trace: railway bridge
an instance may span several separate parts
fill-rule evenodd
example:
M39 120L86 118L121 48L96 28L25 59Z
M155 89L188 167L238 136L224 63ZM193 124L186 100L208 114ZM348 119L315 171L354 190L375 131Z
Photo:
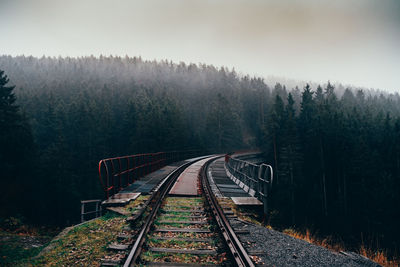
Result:
M98 170L100 182L104 192L104 200L82 201L82 224L65 229L49 246L42 254L46 262L55 259L60 266L229 266L377 266L375 263L355 253L349 252L336 253L324 248L308 243L262 225L268 212L268 201L273 182L273 170L258 153L243 153L202 155L197 151L145 153L141 154L104 159L99 162ZM89 205L94 205L97 210L91 211Z
M264 164L257 164L257 154L249 153L198 156L196 151L164 152L128 156L105 159L99 162L99 176L105 195L102 207L109 211L126 215L132 228L128 229L129 243L124 239L109 245L110 254L115 251L115 257L109 255L101 261L103 266L134 266L138 264L164 266L203 266L207 265L240 266L254 266L262 261L261 251L246 250L246 238L242 237L250 234L247 223L239 216L255 216L259 213L266 215L268 194L273 180L273 174L271 166ZM135 202L139 203L131 213L122 208Z

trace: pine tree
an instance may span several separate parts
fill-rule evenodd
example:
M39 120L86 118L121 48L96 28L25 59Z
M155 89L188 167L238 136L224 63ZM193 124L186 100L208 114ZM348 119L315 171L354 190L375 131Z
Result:
M5 215L12 212L21 212L23 202L27 200L31 191L25 190L31 186L31 182L34 178L34 174L32 170L33 148L33 139L30 128L25 118L20 114L18 105L16 105L16 98L13 92L15 86L7 86L9 79L0 69L0 161L0 168L1 172L0 185L0 204ZM21 198L21 190L25 193Z
M270 137L272 141L273 147L274 162L275 172L275 183L279 184L280 178L279 180L280 173L279 164L280 166L279 160L279 156L281 148L282 129L284 125L284 104L282 99L280 95L276 94L272 112L271 116Z
M285 135L288 164L290 184L291 222L295 226L296 220L296 183L295 179L301 174L297 171L299 163L301 159L301 155L299 151L298 135L296 125L295 106L294 108L295 102L291 93L289 93L288 98L288 103L285 109L286 122L285 127Z
M16 125L20 119L20 114L18 113L19 107L15 104L16 98L13 92L15 86L7 86L9 80L7 76L8 75L4 75L4 71L0 70L0 125L2 130L1 134L5 134L7 129L8 128ZM3 141L5 139L0 139Z

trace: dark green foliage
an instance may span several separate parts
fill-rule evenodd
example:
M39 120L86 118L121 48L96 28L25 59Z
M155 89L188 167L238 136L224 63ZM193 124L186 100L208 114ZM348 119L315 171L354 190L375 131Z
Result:
M239 115L232 104L228 102L227 98L223 97L221 94L217 94L217 99L213 102L213 106L207 115L207 119L205 131L204 135L207 136L207 148L211 150L222 151L231 151L235 149L235 148L239 148L242 143L240 116Z
M256 146L255 136L260 132L258 121L254 123L253 118L258 118L260 111L253 103L261 104L258 94L264 94L264 100L268 102L269 89L262 80L253 78L239 78L235 73L224 68L217 69L212 66L198 65L174 64L170 62L155 62L143 61L139 58L102 57L98 58L88 57L75 59L19 57L2 56L0 60L0 67L5 69L15 85L18 103L29 118L38 151L35 177L30 178L38 188L35 192L37 201L34 219L43 223L68 224L79 220L80 200L104 197L97 175L97 165L100 159L116 156L140 153L192 149L207 150L211 153L223 152ZM18 189L11 193L17 195Z
M15 86L8 86L9 80L2 70L0 70L0 204L1 208L0 215L5 216L18 213L30 213L29 207L23 206L23 203L31 200L33 185L30 177L33 173L33 164L35 157L31 130L24 116L19 112L19 108L16 104L16 98L13 92Z
M33 132L16 104L13 87L7 86L7 79L1 74L1 139L1 205L9 211L20 212L30 219L47 223L64 224L76 222L79 217L79 200L103 197L97 175L97 163L101 158L146 152L192 149L207 150L211 153L231 151L248 148L262 148L276 175L271 205L281 226L313 226L327 233L336 233L351 241L359 240L361 236L387 247L399 246L400 204L400 95L341 88L338 93L331 83L313 89L308 84L302 91L297 87L289 91L284 85L276 84L271 91L262 79L238 76L234 71L205 65L174 64L168 61L157 62L127 57L39 58L1 56L0 69L5 69L15 85L18 104L27 116ZM16 202L9 201L19 199L21 190L30 193L22 195L35 207L34 214Z
M328 83L324 89L320 85L314 93L308 84L303 90L300 113L296 115L294 108L295 104L291 92L285 107L278 92L271 92L277 95L270 114L271 120L264 128L268 129L264 139L266 154L270 162L274 163L275 175L274 193L272 199L272 208L277 211L274 220L278 219L280 227L294 225L298 227L314 227L327 234L338 234L351 243L355 241L371 242L370 246L391 248L394 252L400 238L398 227L400 223L400 210L398 206L400 202L399 113L400 100L398 95L386 96L366 96L363 91L358 91L355 97L351 89L346 90L339 100L332 85ZM397 104L387 104L393 102Z
M4 232L0 232L0 255L3 255L0 258L0 266L28 266L32 262L32 258L38 255L48 241L44 244L40 246L37 245L38 241L34 242L34 246L25 240L28 239L24 236L20 236L16 234L12 234Z

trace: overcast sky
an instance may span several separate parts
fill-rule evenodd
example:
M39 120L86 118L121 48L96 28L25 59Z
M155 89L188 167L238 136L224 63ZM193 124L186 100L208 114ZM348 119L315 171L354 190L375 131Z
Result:
M400 91L400 0L338 0L332 1L308 0L160 0L0 0L0 54L46 56L122 55L141 56L145 59L169 59L176 62L203 63L234 68L240 73L266 77L270 75L309 81L324 82L328 80L359 86L378 88L393 91Z

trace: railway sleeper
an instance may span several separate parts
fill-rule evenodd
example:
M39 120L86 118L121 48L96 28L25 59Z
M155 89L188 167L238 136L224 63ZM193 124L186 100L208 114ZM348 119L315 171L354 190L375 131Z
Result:
M164 213L174 212L181 213L205 213L205 210L203 209L162 209L161 212Z
M134 235L125 234L121 234L117 236L118 241L119 240L132 239L136 236Z
M174 241L192 242L200 242L211 243L216 241L216 239L208 238L195 238L191 237L186 238L174 237L164 237L152 236L151 239L159 240Z
M152 252L170 253L179 254L184 254L203 255L218 255L218 254L217 250L211 249L176 249L172 248L154 247L149 247L148 250Z
M203 215L183 215L184 217L198 219L209 219L209 216ZM169 213L162 213L164 214L160 214L164 217L182 217L182 215L175 214Z
M146 261L145 266L161 266L180 267L215 267L222 266L226 266L228 265L210 264L203 264L189 263L185 263L167 262L147 262Z
M122 262L122 260L115 260L101 259L101 266L120 266L120 265Z
M182 251L183 253L165 252L151 251L147 251L143 252L141 259L141 263L146 266L153 262L157 264L156 266L226 266L226 257L218 252L210 254L202 253L197 254L191 253L187 253L186 251ZM222 263L225 265L220 265Z
M177 221L171 220L159 220L158 223L163 224L175 224L173 223L180 224L209 224L209 222L207 221L194 221L182 220L178 221L177 219Z
M129 247L129 245L121 244L111 244L106 248L110 250L122 251L127 250Z
M213 232L209 229L205 229L191 228L157 228L156 227L155 232L172 232L189 233L211 233Z
M218 225L211 218L214 217L212 210L213 205L208 197L167 196L168 192L164 188L154 205L155 209L150 211L151 217L147 217L145 225L134 245L125 265L135 262L137 264L149 266L230 266L234 262L229 262L229 254L228 245L222 242L222 235L217 231ZM221 203L220 207L226 217L236 217L231 206L227 203ZM204 196L211 193L209 189L202 185L198 178L198 194ZM248 234L249 230L239 227L236 234ZM139 227L140 218L135 218L136 226L131 222L131 226L137 228ZM139 245L143 251L134 254ZM149 212L142 213L135 210L135 213L145 214ZM167 188L171 188L171 182L169 182ZM206 170L203 166L202 170ZM201 173L202 177L206 177ZM165 197L162 201L161 197ZM248 266L255 266L251 264Z

